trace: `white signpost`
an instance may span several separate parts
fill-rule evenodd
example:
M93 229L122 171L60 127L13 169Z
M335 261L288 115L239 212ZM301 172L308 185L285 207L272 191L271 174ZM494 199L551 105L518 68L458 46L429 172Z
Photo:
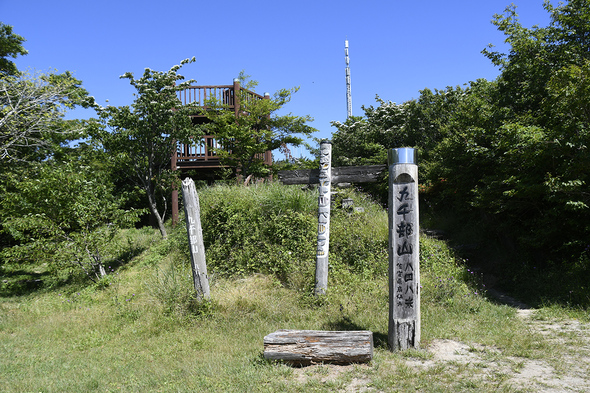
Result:
M320 144L320 161L319 184L318 211L318 231L316 261L315 294L322 295L326 292L328 281L329 257L329 237L331 194L331 179L332 175L331 164L331 150L332 146L330 141L322 140Z
M203 240L201 223L200 218L200 208L199 201L194 182L191 178L186 178L182 183L182 188L186 221L186 226L188 235L192 269L193 273L194 285L197 295L199 299L210 299L210 294L205 255L205 250Z
M412 148L390 149L388 158L389 170L389 316L388 342L392 351L403 350L410 348L418 348L420 341L420 285L419 262L419 235L418 176L417 157L416 150Z

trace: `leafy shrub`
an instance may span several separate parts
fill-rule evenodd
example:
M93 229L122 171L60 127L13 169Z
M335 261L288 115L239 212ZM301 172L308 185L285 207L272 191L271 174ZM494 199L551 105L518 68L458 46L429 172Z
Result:
M209 273L227 276L242 276L254 273L272 274L284 284L301 289L312 288L315 268L317 236L317 192L302 189L295 186L285 186L275 183L248 187L238 187L218 186L204 189L200 192L202 225ZM362 206L365 211L352 214L336 207L332 210L330 249L330 269L345 269L370 275L383 274L387 271L387 216L384 210L365 196L351 189L350 194L358 206Z
M0 255L6 263L19 265L47 263L49 270L58 281L64 281L80 273L84 274L91 280L96 282L107 273L105 265L115 260L127 250L118 247L119 243L113 241L119 230L135 223L142 210L125 210L121 208L122 200L112 195L112 186L103 174L96 174L91 168L72 163L49 162L42 165L31 167L24 177L9 176L4 184L5 189L0 204L0 216L3 220L2 229L11 239L12 246L0 250Z
M330 261L331 265L341 264L356 273L361 273L371 275L386 275L388 266L388 220L386 211L371 211L348 213L336 210L331 216L330 235Z
M289 282L289 274L313 260L315 247L315 230L317 225L314 211L317 207L317 197L294 187L286 187L276 184L251 187L215 187L204 190L200 195L202 209L201 216L208 268L223 275L235 275L239 276L256 272L274 275L284 282Z
M455 255L445 242L430 238L422 235L420 242L420 265L422 292L422 298L423 302L435 303L446 306L456 306L458 302L464 305L470 302L471 298L477 298L485 294L484 285L480 274L467 267L465 261Z

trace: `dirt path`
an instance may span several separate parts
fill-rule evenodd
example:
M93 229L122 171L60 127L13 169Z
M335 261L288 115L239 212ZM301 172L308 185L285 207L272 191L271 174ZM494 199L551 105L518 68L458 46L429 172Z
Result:
M536 311L509 297L498 293L492 293L491 295L516 308L518 314L532 334L540 334L549 346L556 348L541 360L532 358L507 356L502 354L500 350L476 344L468 344L450 340L433 340L425 349L429 354L427 359L410 359L403 361L410 369L424 372L445 368L452 374L457 369L471 369L466 378L498 381L498 391L555 393L560 392L590 392L590 324L572 320L552 320L539 318ZM313 378L323 383L327 381L346 380L345 388L336 390L343 392L377 392L381 390L371 387L370 366L365 365L341 366L323 365L295 370L295 377L301 384ZM348 373L355 375L352 379L343 377Z
M525 304L502 293L492 290L487 293L503 303L517 308L517 314L533 332L541 334L555 350L550 358L546 360L527 359L497 356L497 362L487 362L486 374L503 373L507 378L502 384L529 391L550 393L559 392L590 392L590 324L583 324L576 320L553 320L537 319L536 310L530 308ZM414 366L425 367L433 367L439 362L455 362L460 364L485 362L483 354L494 350L449 340L434 340L426 350L433 354L433 359L425 362L414 362Z
M508 385L520 390L549 393L564 392L590 392L590 326L574 320L556 321L539 320L535 319L535 311L530 309L519 309L518 314L534 332L542 334L551 344L555 345L555 353L549 360L541 360L498 356L495 362L486 361L484 354L493 350L475 345L471 345L449 340L436 340L426 349L433 354L433 359L423 362L413 362L413 366L431 368L442 362L453 362L457 364L476 364L482 362L486 362L486 370L483 375L503 374L507 377L503 382L504 386Z

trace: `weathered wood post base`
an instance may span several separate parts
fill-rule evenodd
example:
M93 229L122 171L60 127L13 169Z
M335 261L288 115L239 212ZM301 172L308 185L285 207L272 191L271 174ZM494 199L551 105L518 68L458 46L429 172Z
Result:
M410 320L406 321L400 320L394 320L393 323L390 339L390 347L395 350L405 350L419 347L419 341L420 335L417 331L417 327L419 330L419 325L416 320Z
M416 163L416 150L410 148L390 149L389 156L389 298L389 318L388 341L392 351L418 348L420 343L420 284L419 261L419 230L418 181L418 171Z
M369 362L373 356L373 333L369 331L325 331L303 330L279 330L264 337L264 358L270 360L280 360L289 364L302 366L307 365L325 363L340 364L363 363Z

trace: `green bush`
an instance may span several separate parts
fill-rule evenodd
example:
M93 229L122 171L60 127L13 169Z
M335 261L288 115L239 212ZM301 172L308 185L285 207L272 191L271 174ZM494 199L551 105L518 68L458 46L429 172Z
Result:
M257 272L274 275L286 284L290 282L290 273L306 268L307 263L313 262L316 220L314 211L317 207L317 197L296 187L287 187L276 184L248 187L234 187L222 186L205 189L200 193L201 207L201 216L208 268L212 272L229 276L240 276Z
M464 260L456 256L446 243L423 235L420 240L420 260L422 295L422 301L426 303L434 303L445 306L462 307L466 310L477 310L480 296L486 294L481 274L468 267Z
M210 279L214 280L218 277L238 278L260 273L274 277L285 286L311 294L314 285L317 235L317 192L278 184L265 184L251 187L231 186L217 186L200 189L199 194L207 267ZM330 246L330 285L333 291L349 290L351 281L383 279L388 273L388 218L386 210L362 193L349 189L341 192L340 196L352 197L355 206L363 209L341 209L339 203L334 203L331 215ZM424 301L470 308L477 308L472 303L481 291L480 277L449 249L444 242L422 236L421 243L421 264ZM156 266L157 270L152 280L153 295L169 312L178 307L183 310L192 309L193 305L187 236L182 220L175 229L171 230L168 239L157 242L143 255L141 265ZM186 283L179 285L180 271L184 271L182 278Z
M201 216L208 268L209 273L225 276L242 276L254 273L272 274L284 284L296 288L309 288L313 287L316 255L318 191L303 190L296 186L285 186L275 183L248 187L219 186L202 189L200 193ZM354 213L339 208L338 202L332 210L330 248L330 269L346 269L356 273L374 275L387 273L387 214L381 207L362 194L351 190L346 194L355 200L355 206L363 207L363 211Z

